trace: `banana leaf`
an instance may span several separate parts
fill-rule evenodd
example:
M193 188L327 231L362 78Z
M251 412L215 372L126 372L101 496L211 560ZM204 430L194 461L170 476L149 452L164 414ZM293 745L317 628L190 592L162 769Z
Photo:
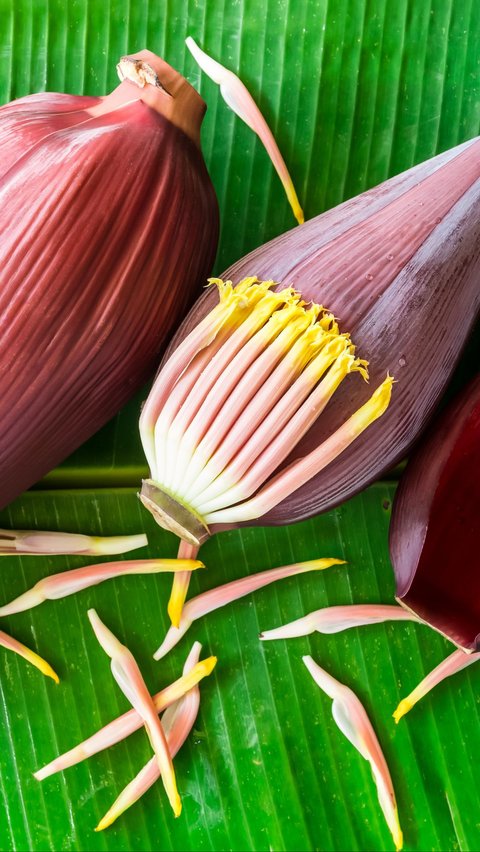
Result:
M357 692L373 720L392 772L407 850L477 850L480 846L478 807L480 735L477 692L480 674L474 666L439 687L396 727L390 717L399 700L451 650L447 642L424 627L405 623L353 630L339 635L261 644L257 633L324 605L392 601L394 585L387 549L387 532L394 484L382 482L330 514L289 528L222 533L201 550L209 570L192 580L192 593L244 574L316 556L347 558L349 566L284 581L199 622L168 658L156 664L151 656L164 634L169 583L167 576L125 578L5 620L1 626L47 658L62 677L59 687L1 648L0 709L0 848L7 850L173 850L380 850L393 848L379 811L369 768L339 733L331 716L330 701L319 693L300 660L307 653ZM308 218L420 161L480 133L480 5L473 0L271 0L148 0L0 0L0 103L42 89L102 95L116 83L115 65L120 55L148 46L185 74L209 103L201 140L222 210L222 231L215 272L294 224L280 185L259 141L225 106L216 87L200 73L183 43L187 34L245 80L278 138ZM175 761L185 813L174 821L159 783L107 832L98 835L92 830L118 793L150 756L149 744L141 731L116 747L39 785L31 772L127 708L85 616L90 605L134 652L153 692L177 677L194 638L220 659L216 671L201 686L201 709L194 731ZM117 417L45 480L42 491L30 492L0 514L0 527L45 528L108 534L148 531L150 547L137 555L175 556L176 540L152 524L132 491L146 470L136 427L142 391ZM0 578L2 602L25 590L42 576L85 563L77 558L3 557ZM479 336L470 345L454 384L462 384L478 363Z

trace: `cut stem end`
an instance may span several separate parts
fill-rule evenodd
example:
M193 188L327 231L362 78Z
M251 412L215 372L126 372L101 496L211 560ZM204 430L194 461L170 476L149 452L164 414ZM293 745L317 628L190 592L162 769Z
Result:
M183 540L194 546L199 546L211 535L208 527L200 517L183 504L176 500L161 488L152 480L142 480L142 488L138 496L142 503L151 513L161 527L173 533Z

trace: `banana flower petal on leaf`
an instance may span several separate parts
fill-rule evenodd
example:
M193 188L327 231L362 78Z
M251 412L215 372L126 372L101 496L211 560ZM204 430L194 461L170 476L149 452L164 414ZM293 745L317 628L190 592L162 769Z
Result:
M25 659L30 663L37 668L46 676L51 677L58 685L59 681L59 677L49 664L41 657L26 646L3 631L0 630L0 645L5 648L14 652Z
M480 652L468 654L461 649L457 649L426 676L410 694L400 702L393 715L394 719L397 724L404 715L411 710L413 706L441 681L480 660Z
M333 700L332 711L333 718L343 734L370 764L377 789L379 802L397 851L402 849L403 837L399 823L396 801L390 773L373 727L361 702L352 690L335 679L323 669L309 656L303 656L303 662L319 687Z
M299 563L268 570L244 577L207 591L189 600L183 610L178 628L173 626L170 627L162 644L154 654L154 658L158 660L165 656L184 636L194 621L211 612L243 597L273 582L293 576L315 570L323 570L332 566L345 564L344 560L326 558Z
M292 180L274 137L266 121L248 90L238 77L200 49L193 38L189 36L186 40L186 45L201 68L207 76L220 86L221 93L225 101L235 114L243 120L259 137L266 149L281 181L294 215L299 224L304 223L304 215L297 196Z
M111 668L113 676L122 691L142 719L157 760L165 789L175 816L179 817L182 807L181 800L178 792L173 764L161 722L158 717L154 703L144 681L139 668L132 654L114 635L103 623L94 609L90 609L88 615L96 636L103 649L111 659Z
M319 609L289 623L261 633L259 639L268 640L306 636L316 631L322 634L334 634L355 627L371 625L387 621L421 621L418 617L399 606L376 604L371 605L362 604L358 605L335 606Z
M179 699L169 706L162 716L162 724L172 759L177 754L192 730L198 713L200 702L200 690L196 684ZM122 791L96 827L95 831L101 831L110 826L150 788L160 778L160 769L155 756L143 767L137 775ZM188 656L183 669L183 674L187 675L198 664L201 647L200 643L195 642Z
M147 559L145 560L127 560L119 562L111 562L85 566L77 569L73 569L43 578L30 589L9 603L0 608L0 617L18 613L39 605L45 601L60 599L110 579L128 575L149 574L173 572L189 573L194 570L205 567L202 562L188 559Z
M34 773L34 777L40 781L58 772L63 771L119 742L142 727L143 720L136 710L132 709L118 717L93 734L81 743L55 759ZM161 712L177 701L188 692L202 679L210 674L215 666L217 661L216 657L211 656L195 664L189 672L153 696L153 701L157 714Z
M145 534L103 537L71 533L27 530L6 530L0 529L0 555L99 555L114 555L128 552L148 545L148 540Z

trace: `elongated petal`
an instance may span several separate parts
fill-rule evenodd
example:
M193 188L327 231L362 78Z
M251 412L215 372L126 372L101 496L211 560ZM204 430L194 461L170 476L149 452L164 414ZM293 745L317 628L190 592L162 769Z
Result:
M59 532L6 530L1 529L0 534L0 555L48 555L52 554L67 555L113 555L123 553L146 546L149 542L145 534L106 537L90 536L80 534Z
M197 684L181 698L170 706L162 716L162 723L170 752L173 758L178 752L187 738L193 726L197 716L200 702L200 692ZM115 820L138 800L155 782L160 776L160 770L156 758L152 758L123 790L97 826L95 831L101 831L112 825ZM200 643L195 642L184 665L183 674L187 675L198 662L201 649Z
M260 639L267 640L298 637L308 635L316 631L323 634L331 634L355 627L370 625L390 620L412 621L419 621L418 617L412 613L399 606L375 604L371 605L363 604L359 605L336 606L319 609L280 627L260 633Z
M284 566L241 578L203 593L188 601L183 610L179 627L170 627L162 644L154 654L154 658L158 660L165 656L178 642L185 634L193 622L204 615L255 591L277 580L314 570L323 570L333 565L345 564L344 560L332 559L321 559Z
M404 715L411 710L413 706L433 688L444 679L458 672L472 664L480 660L480 652L468 654L461 649L457 649L426 676L414 690L410 693L408 697L402 700L393 714L394 719L397 724Z
M259 136L267 151L283 185L294 215L300 225L304 222L304 215L286 165L271 131L259 109L246 87L234 73L228 70L201 50L192 38L188 37L185 43L203 71L215 82L219 85L223 97L229 107Z
M147 688L137 664L132 654L101 621L95 610L91 609L87 612L95 633L100 644L111 659L111 667L114 678L143 721L158 762L164 786L172 808L176 817L180 815L182 807L180 798L177 788L172 759L168 747L163 729L152 698Z
M133 709L118 717L85 740L34 773L34 777L40 781L58 772L62 771L103 750L117 743L142 727L143 721L137 711ZM216 657L209 657L197 663L189 673L181 677L170 685L153 696L156 712L160 713L180 698L202 679L210 674L217 662Z
M0 616L6 616L26 610L36 606L47 600L52 600L62 598L110 579L126 575L171 572L189 572L206 566L201 562L189 559L151 559L149 560L132 560L91 565L49 576L41 580L32 588L9 603L0 608Z
M353 691L335 679L314 662L311 656L304 656L303 661L316 683L333 700L332 714L336 723L344 735L370 764L377 787L379 802L398 852L403 846L403 836L400 828L394 790L389 770L373 727L363 706Z
M251 499L238 505L206 515L205 520L207 524L233 523L260 518L334 460L370 425L385 413L390 401L393 380L389 375L380 386L376 389L371 398L328 438L313 451L295 461L284 470L275 476Z
M44 659L17 640L7 634L3 631L0 631L0 645L5 648L14 652L21 656L41 671L46 676L51 677L58 685L59 681L59 677L49 664Z
M191 570L189 569L175 574L173 580L171 593L168 605L168 614L174 627L179 626L184 603L187 595L191 576ZM199 547L181 540L179 545L178 556L178 560L195 560L198 553Z

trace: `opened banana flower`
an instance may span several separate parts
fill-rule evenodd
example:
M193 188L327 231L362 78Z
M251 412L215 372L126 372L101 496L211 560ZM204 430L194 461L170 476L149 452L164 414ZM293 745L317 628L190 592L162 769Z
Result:
M334 317L318 304L307 305L294 288L274 289L276 283L248 277L235 286L229 281L210 279L218 287L219 301L210 313L189 333L160 370L140 418L140 433L152 476L143 482L140 498L161 526L174 532L193 549L188 553L193 559L200 544L215 530L259 519L342 453L367 427L383 414L389 404L393 380L389 375L368 400L318 446L278 470L318 418L348 375L357 372L367 380L367 362L355 356L355 349L348 334L341 333ZM174 588L169 610L173 625L179 624L187 583L179 578Z

